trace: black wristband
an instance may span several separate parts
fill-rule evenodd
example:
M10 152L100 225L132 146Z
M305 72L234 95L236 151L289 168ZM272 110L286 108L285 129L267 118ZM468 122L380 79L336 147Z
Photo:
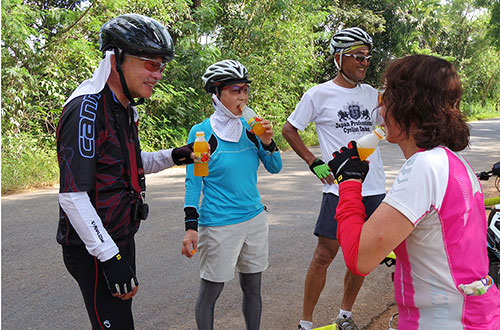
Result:
M278 150L278 149L274 140L272 139L270 144L268 145L266 145L262 144L263 149L272 153L273 153Z
M190 229L197 231L198 229L198 221L199 215L195 207L186 207L184 208L185 216L185 229L186 231Z

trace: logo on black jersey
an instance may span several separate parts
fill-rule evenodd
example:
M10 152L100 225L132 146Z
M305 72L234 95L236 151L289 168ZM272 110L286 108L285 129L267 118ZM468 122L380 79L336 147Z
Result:
M82 157L86 158L90 158L94 157L95 153L95 122L97 113L98 101L101 96L98 93L93 95L88 95L83 98L80 110L79 135L79 150Z
M337 112L339 119L337 124L336 122L336 128L342 128L345 133L356 132L367 132L371 131L372 125L372 120L370 116L370 111L358 103L356 102L346 104L341 110Z

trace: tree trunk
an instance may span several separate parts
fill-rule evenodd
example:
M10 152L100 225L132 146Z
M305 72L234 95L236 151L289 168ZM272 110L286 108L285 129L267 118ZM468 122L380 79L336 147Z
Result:
M494 75L492 75L489 80L485 89L482 100L481 105L484 107L486 103L487 96L492 82L494 77Z

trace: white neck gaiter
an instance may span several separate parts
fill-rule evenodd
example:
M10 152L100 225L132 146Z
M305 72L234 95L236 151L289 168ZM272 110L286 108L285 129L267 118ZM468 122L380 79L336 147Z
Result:
M243 127L240 120L241 116L235 115L225 107L215 94L212 94L213 108L214 106L215 111L210 117L210 123L213 130L217 136L223 140L230 142L238 142L241 136Z
M67 105L70 101L80 96L85 95L95 94L100 92L103 90L111 72L111 60L110 62L111 55L115 55L113 50L109 50L105 52L105 57L101 60L97 69L93 72L93 77L84 81L76 88L68 99L64 103L63 107ZM139 115L135 106L131 106L133 113L135 123L139 119Z

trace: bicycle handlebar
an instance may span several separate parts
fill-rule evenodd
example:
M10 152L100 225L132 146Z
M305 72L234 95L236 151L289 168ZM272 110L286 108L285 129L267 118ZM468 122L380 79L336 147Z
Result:
M498 162L493 165L492 170L488 171L484 171L476 174L479 180L487 181L490 177L495 176L500 176L500 162Z
M476 174L479 180L486 181L491 177L493 176L497 176L495 183L495 186L500 193L500 162L496 162L493 166L491 171L485 171L477 173ZM487 206L495 204L498 204L498 201L495 203L492 201L488 201L488 204L485 203L486 207Z

